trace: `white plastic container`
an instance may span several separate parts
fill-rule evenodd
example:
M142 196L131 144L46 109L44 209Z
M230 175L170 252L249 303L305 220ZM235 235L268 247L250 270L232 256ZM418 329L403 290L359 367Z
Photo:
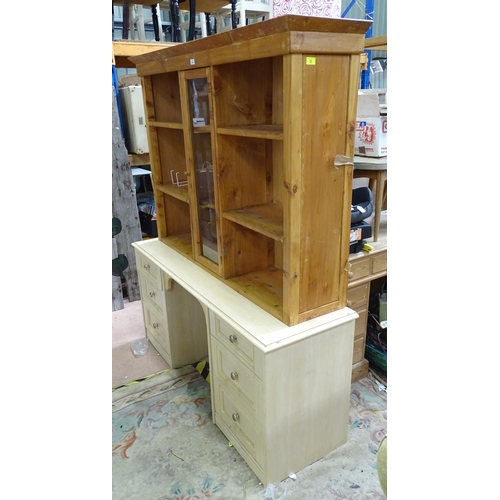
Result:
M125 144L129 153L137 154L148 153L149 149L147 137L147 132L143 99L142 86L132 85L125 87L119 88L120 103L124 128Z

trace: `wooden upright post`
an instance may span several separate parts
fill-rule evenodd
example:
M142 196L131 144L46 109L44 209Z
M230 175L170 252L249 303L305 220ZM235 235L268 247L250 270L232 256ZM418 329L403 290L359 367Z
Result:
M140 295L135 254L132 243L143 240L140 225L137 204L136 191L127 150L124 141L120 125L115 90L112 86L112 217L118 219L119 232L115 235L113 229L113 249L116 242L116 249L113 253L113 275L119 274L121 282L125 281L128 300L132 302L140 299ZM113 310L117 310L120 305L119 297L115 296L117 292L113 289Z

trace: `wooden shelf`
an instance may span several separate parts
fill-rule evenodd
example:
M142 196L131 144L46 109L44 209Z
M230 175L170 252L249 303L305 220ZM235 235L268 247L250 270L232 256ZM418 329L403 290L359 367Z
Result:
M237 291L267 312L281 321L283 316L283 271L275 267L271 267L266 269L253 272L225 280L226 284Z
M282 205L275 203L260 205L226 212L222 215L225 219L230 220L247 228L269 237L277 241L283 242L283 209Z
M387 50L387 35L383 35L381 36L374 37L368 38L366 38L365 43L365 48L369 50L383 50L381 51Z
M176 122L167 122L153 121L149 121L148 124L150 127L157 128L178 129L183 129L183 127L182 123Z
M262 125L256 125L232 127L220 127L216 130L219 134L224 135L239 136L244 137L259 138L277 140L283 140L283 125L268 125L264 124Z
M201 126L193 127L193 133L198 134L206 133L210 133L210 126L208 125L204 125L206 126Z
M189 197L187 184L186 186L177 186L170 184L156 184L156 189L166 194L174 197L183 202L189 203Z
M174 249L192 261L192 249L191 234L185 234L181 235L169 236L160 238L161 241Z
M145 153L141 154L128 154L131 167L143 166L144 165L149 165L150 163L149 153Z

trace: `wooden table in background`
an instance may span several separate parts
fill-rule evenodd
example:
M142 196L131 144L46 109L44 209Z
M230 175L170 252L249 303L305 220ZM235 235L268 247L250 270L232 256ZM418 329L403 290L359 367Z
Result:
M372 192L374 196L375 214L373 228L373 241L377 243L378 239L381 212L384 201L387 195L387 157L375 158L370 157L354 156L354 165L353 178L369 178L369 188Z

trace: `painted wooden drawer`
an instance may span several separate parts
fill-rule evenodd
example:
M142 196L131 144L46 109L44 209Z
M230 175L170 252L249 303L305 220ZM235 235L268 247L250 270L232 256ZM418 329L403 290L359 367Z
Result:
M234 355L243 360L250 368L254 368L254 348L253 344L233 328L217 316L215 316L215 331L211 333Z
M161 290L163 290L163 285L162 280L161 269L151 260L146 256L140 252L136 253L138 263L137 261L138 270L144 274L142 275L149 277L154 284Z
M255 416L254 410L237 394L225 383L221 381L215 385L214 401L216 417L216 424L218 419L222 420L225 426L230 432L233 438L237 440L244 449L248 455L260 465L262 465L262 451L259 451L262 447L259 441L261 434L261 430Z
M259 438L255 448L248 450L230 428L226 425L224 420L215 412L215 423L230 442L261 481L265 482L265 476L264 471L266 467L264 462L265 458L263 450L264 443L262 438Z
M149 277L143 277L141 285L141 299L150 301L156 305L160 311L165 311L165 292L161 290L161 288L155 285L153 281Z
M148 332L155 337L157 341L161 343L166 352L170 355L170 351L168 325L164 315L159 312L147 302L143 302L143 308L145 325Z
M261 397L261 381L242 361L231 353L230 350L223 345L212 336L212 359L211 370L214 371L218 380L222 381L244 400L255 411L259 405Z

